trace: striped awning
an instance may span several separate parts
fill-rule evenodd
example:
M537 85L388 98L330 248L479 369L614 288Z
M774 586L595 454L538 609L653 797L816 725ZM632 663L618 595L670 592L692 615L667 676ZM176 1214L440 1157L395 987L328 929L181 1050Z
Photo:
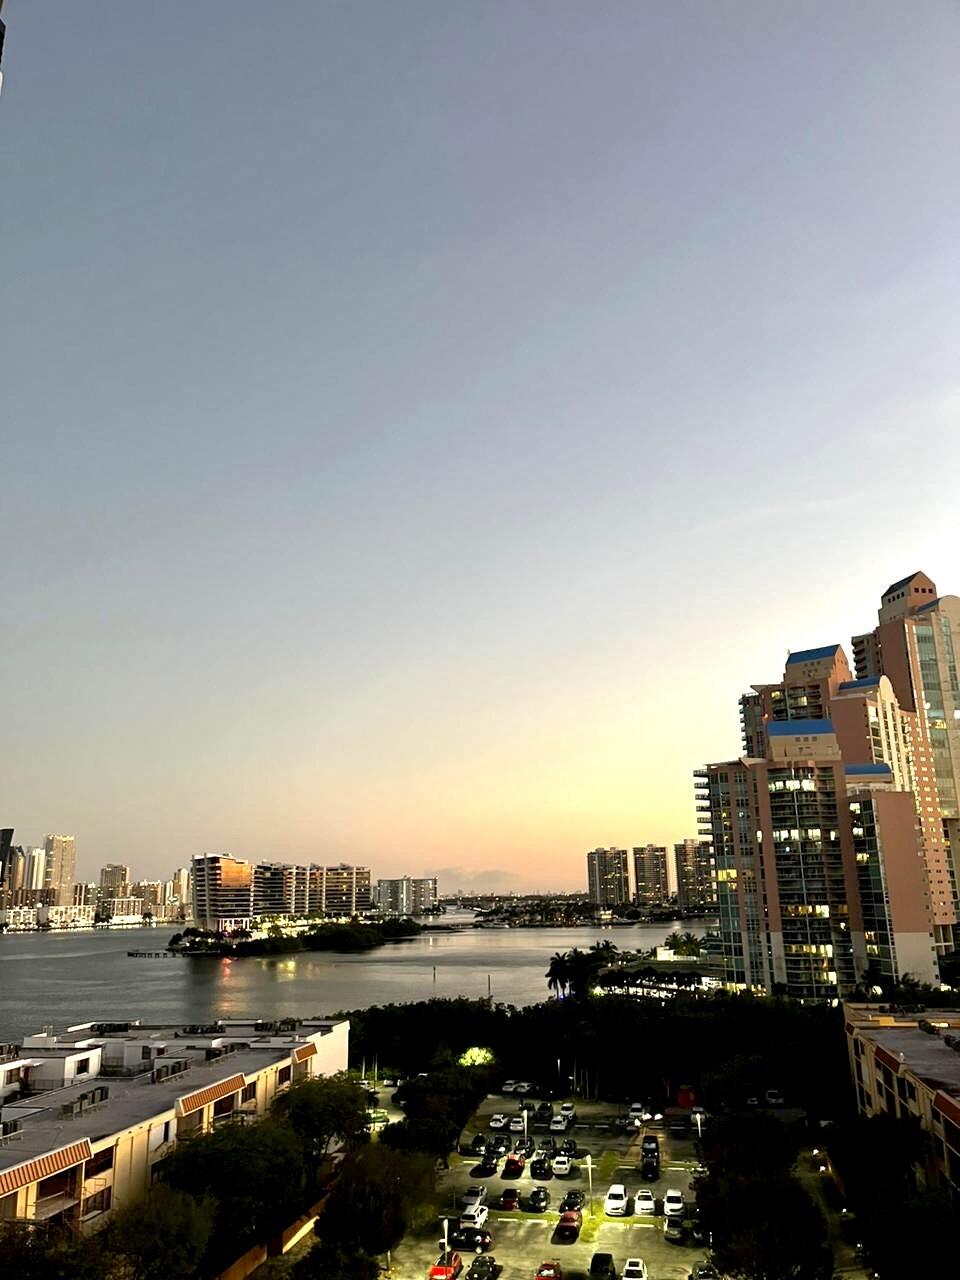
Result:
M317 1047L315 1043L311 1042L310 1043L296 1047L293 1052L293 1058L295 1063L300 1064L307 1060L317 1052Z
M176 1108L178 1114L184 1116L204 1107L244 1088L246 1084L244 1074L237 1074L177 1099Z
M937 1090L933 1102L934 1108L956 1125L960 1125L960 1103L953 1097L942 1090Z
M81 1141L56 1150L45 1155L23 1163L0 1173L0 1196L5 1195L70 1168L92 1157L92 1150L89 1140L85 1138Z
M876 1045L874 1051L875 1059L885 1065L894 1073L898 1075L901 1064L899 1057L895 1055L880 1045Z

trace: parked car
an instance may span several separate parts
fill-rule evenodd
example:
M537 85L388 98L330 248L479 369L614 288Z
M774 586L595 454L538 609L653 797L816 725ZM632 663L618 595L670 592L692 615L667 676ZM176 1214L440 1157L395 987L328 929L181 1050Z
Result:
M628 1199L625 1186L621 1184L612 1184L608 1190L604 1200L604 1213L613 1216L626 1216L628 1211Z
M622 1280L648 1280L648 1272L645 1264L643 1260L639 1258L628 1258L624 1264L622 1275Z
M553 1118L554 1111L552 1103L543 1100L537 1107L535 1115L539 1119L548 1121Z
M772 1107L784 1106L784 1099L782 1093L776 1089L768 1089L764 1096L766 1104Z
M689 1275L689 1280L720 1280L719 1274L714 1266L710 1262L705 1261L695 1264Z
M567 1117L568 1121L576 1120L576 1110L574 1102L565 1102L561 1104L560 1110L560 1114Z
M589 1274L592 1280L617 1280L617 1272L612 1254L605 1252L597 1252L592 1255L589 1270Z
M557 1115L551 1119L549 1126L550 1133L565 1133L569 1127L569 1121L567 1117L563 1115Z
M532 1160L530 1168L531 1176L535 1179L546 1179L552 1177L552 1166L550 1160L545 1157L539 1157Z
M686 1230L682 1216L665 1217L664 1224L664 1239L669 1242L674 1243L683 1243L686 1236Z
M683 1217L685 1205L683 1194L678 1190L670 1189L665 1192L663 1200L664 1212L665 1217Z
M553 1158L552 1165L552 1171L555 1177L565 1177L570 1175L572 1171L572 1161L568 1155L558 1154Z
M654 1156L648 1156L643 1159L641 1165L641 1176L646 1181L654 1181L659 1178L660 1170L660 1165L659 1158Z
M514 1095L526 1095L535 1092L535 1088L530 1082L522 1081L517 1083L514 1089Z
M499 1167L499 1159L494 1153L485 1154L477 1169L477 1176L495 1176Z
M585 1196L583 1192L579 1190L571 1190L566 1193L560 1205L560 1213L575 1210L581 1210L585 1202Z
M461 1205L465 1208L469 1208L475 1205L482 1204L487 1200L487 1188L482 1185L471 1185L461 1194Z
M519 1177L522 1173L526 1163L523 1155L516 1153L512 1153L508 1155L504 1164L503 1173L503 1178L514 1177Z
M701 1245L708 1245L711 1244L710 1233L707 1229L705 1224L697 1211L694 1216L690 1228L690 1233L692 1241L696 1244Z
M518 1188L505 1188L501 1193L499 1199L499 1207L504 1210L511 1211L515 1211L519 1209L520 1205L520 1194Z
M523 1117L521 1116L511 1117L509 1124L509 1131L522 1133L525 1127Z
M561 1214L555 1230L555 1237L558 1241L573 1242L578 1239L582 1225L582 1212L578 1210L568 1210Z
M554 1136L548 1135L540 1139L540 1146L543 1152L552 1158L557 1151L557 1142Z
M532 1156L536 1148L533 1138L528 1138L516 1143L515 1149L515 1153L525 1158Z
M498 1155L502 1155L509 1151L511 1145L507 1136L502 1133L498 1133L487 1141L485 1149L488 1153L494 1153Z
M539 1212L547 1209L551 1201L551 1196L549 1191L544 1186L536 1186L530 1193L528 1200L528 1204L530 1211Z
M558 1262L554 1261L546 1261L541 1264L536 1273L536 1280L562 1280L562 1270Z
M560 1154L568 1155L572 1158L576 1157L578 1153L578 1149L576 1139L565 1139L560 1145L559 1150Z
M489 1231L460 1225L448 1233L447 1239L451 1248L473 1253L485 1253L493 1247L494 1239Z
M499 1131L504 1129L507 1124L507 1119L505 1115L501 1113L494 1113L491 1117L488 1123L489 1130L494 1131Z
M635 1211L638 1214L653 1215L656 1213L656 1200L654 1194L648 1189L644 1188L637 1191L635 1197Z
M500 1093L505 1095L512 1093L516 1090L517 1082L513 1080L508 1080L502 1084Z
M653 1134L645 1134L642 1139L641 1144L641 1158L648 1158L655 1157L659 1162L660 1154L660 1148L658 1135Z
M429 1280L456 1280L462 1271L463 1267L461 1255L453 1250L441 1254L438 1262L429 1269Z
M467 1273L467 1280L493 1280L498 1274L500 1269L493 1254L483 1254L476 1257L472 1263Z
M478 1133L474 1137L468 1147L469 1152L475 1155L483 1155L487 1146L487 1140L483 1134Z
M487 1205L482 1203L476 1203L461 1213L461 1226L465 1228L482 1228L485 1224L489 1215L489 1209Z
M536 1109L536 1104L528 1100L523 1100L518 1105L518 1111L530 1115L535 1115Z

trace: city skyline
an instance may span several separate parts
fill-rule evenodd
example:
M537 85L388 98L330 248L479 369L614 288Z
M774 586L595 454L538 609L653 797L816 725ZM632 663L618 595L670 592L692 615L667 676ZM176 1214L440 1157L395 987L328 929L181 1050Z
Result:
M873 622L878 592L921 567L947 591L957 588L958 516L924 481L960 465L955 152L957 12L947 3L923 4L923 22L896 3L772 11L768 4L633 6L431 4L327 6L292 0L268 20L251 0L220 16L171 0L160 24L139 6L119 6L100 24L78 5L7 7L0 171L12 176L0 214L4 250L5 512L14 545L0 572L9 613L2 821L38 842L46 830L76 833L78 878L111 861L164 877L197 852L369 865L385 878L409 873L468 888L581 888L584 852L600 843L673 845L694 832L690 769L736 754L728 701L761 677L776 680L787 649L850 642Z

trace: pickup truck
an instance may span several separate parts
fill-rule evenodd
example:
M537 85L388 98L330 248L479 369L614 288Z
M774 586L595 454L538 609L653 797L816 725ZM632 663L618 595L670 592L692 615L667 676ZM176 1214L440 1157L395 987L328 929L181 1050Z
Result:
M438 1262L429 1269L429 1280L457 1280L463 1269L462 1257L458 1252L453 1251L440 1255Z

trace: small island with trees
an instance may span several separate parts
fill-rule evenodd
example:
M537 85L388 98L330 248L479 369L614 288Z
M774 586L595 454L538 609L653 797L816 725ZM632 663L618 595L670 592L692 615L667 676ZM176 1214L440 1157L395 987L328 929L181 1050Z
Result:
M371 950L389 943L405 941L419 935L424 927L409 918L392 918L375 922L353 920L345 922L312 921L303 928L290 931L278 922L269 924L263 932L254 933L250 929L240 928L227 932L189 928L173 935L168 944L168 949L180 955L242 958L253 956L271 956L310 951L353 952Z

